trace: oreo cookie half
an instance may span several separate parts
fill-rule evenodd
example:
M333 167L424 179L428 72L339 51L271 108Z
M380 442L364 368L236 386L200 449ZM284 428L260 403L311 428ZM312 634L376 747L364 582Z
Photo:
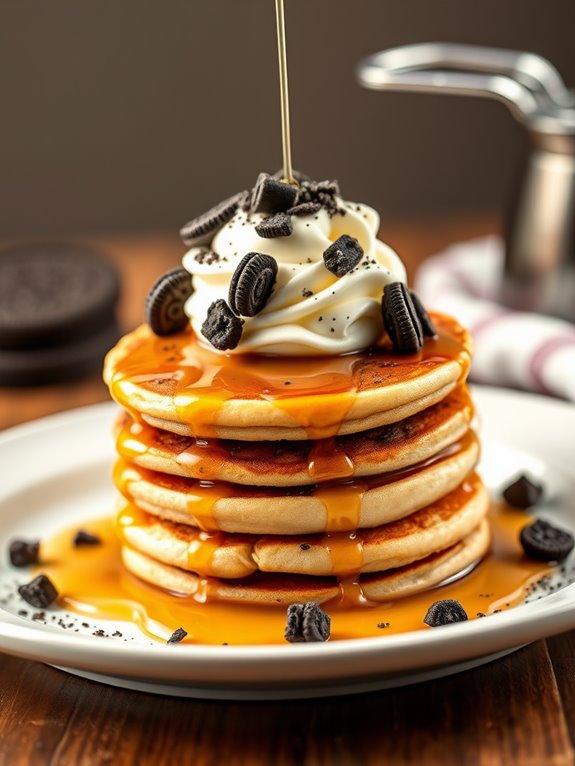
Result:
M255 226L255 230L259 237L270 239L271 238L290 236L294 230L290 216L284 213L278 213L266 218Z
M264 307L272 293L278 270L278 265L274 258L265 254L252 252L247 254L240 262L233 275L230 283L228 300L232 311L238 315L252 317L261 311Z
M145 307L145 319L154 333L159 336L166 336L179 332L184 329L188 322L184 309L185 303L193 292L192 280L190 274L182 266L168 272L161 276L154 285L147 297Z
M445 599L433 603L429 608L424 618L424 623L431 627L435 627L469 620L467 614L460 601L449 599Z
M385 328L396 351L407 354L415 353L421 349L423 344L423 332L419 318L407 287L401 282L395 282L385 286L382 302L382 313Z
M238 209L243 206L248 197L248 191L243 191L238 193L214 206L204 214L193 219L184 225L180 231L180 235L184 243L189 246L204 245L209 243L216 232L232 218Z

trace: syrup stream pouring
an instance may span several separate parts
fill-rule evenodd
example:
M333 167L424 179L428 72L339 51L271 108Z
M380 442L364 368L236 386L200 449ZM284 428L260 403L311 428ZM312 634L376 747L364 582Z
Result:
M404 46L377 53L360 62L356 71L360 84L369 89L451 94L494 98L504 103L527 131L530 147L518 196L512 201L510 218L507 224L505 271L501 294L502 301L513 308L543 312L575 321L575 92L566 88L558 72L548 60L531 53L445 43L423 43Z

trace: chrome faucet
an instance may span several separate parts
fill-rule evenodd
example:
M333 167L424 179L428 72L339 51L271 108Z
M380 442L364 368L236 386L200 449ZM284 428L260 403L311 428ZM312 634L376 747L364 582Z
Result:
M423 43L390 49L370 56L359 63L357 73L360 84L372 90L412 91L423 93L442 93L494 98L506 104L528 134L530 150L517 198L512 201L510 217L506 225L506 248L504 278L501 290L501 300L511 307L558 315L575 322L575 92L567 89L558 72L548 60L531 53L445 43Z

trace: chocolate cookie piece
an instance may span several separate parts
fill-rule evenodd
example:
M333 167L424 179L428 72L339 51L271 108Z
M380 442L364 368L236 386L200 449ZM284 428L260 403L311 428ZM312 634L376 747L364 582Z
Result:
M429 608L424 619L424 623L432 627L440 626L469 620L467 614L459 601L451 599L445 599L433 603Z
M285 211L294 205L298 192L297 188L273 177L265 173L260 173L252 193L251 206L252 212L259 212L273 214Z
M232 311L238 315L252 317L261 311L267 302L273 290L278 270L278 265L274 258L268 255L254 252L246 255L240 262L233 275L230 283L228 300Z
M145 307L145 319L154 333L159 336L167 336L178 332L184 329L188 323L188 319L184 311L184 305L193 292L192 279L190 274L184 268L180 267L168 272L161 276L153 286L147 297Z
M291 643L312 642L322 642L327 641L330 635L330 617L321 608L317 602L312 601L304 604L293 604L288 607L287 612L287 621L284 635L286 640Z
M268 217L255 226L255 230L259 237L270 239L273 238L289 236L293 233L293 227L289 215L282 213L278 213Z
M575 544L575 538L567 531L556 527L542 519L538 519L533 523L523 528L520 534L520 542L526 554L533 559L546 562L560 562L568 556Z
M50 579L45 574L40 574L30 582L17 588L18 592L23 599L28 603L37 608L43 609L51 605L57 599L58 595L57 590Z
M10 563L16 567L26 567L39 562L39 554L40 544L38 540L28 540L16 539L11 542L9 546L9 555Z
M295 206L291 208L286 211L288 215L299 217L303 217L311 215L315 215L322 208L321 204L317 203L309 202L305 202Z
M503 497L508 504L516 508L525 509L535 505L541 498L545 490L542 485L532 480L524 474L523 474L505 488L502 493Z
M395 282L385 286L382 302L382 313L385 328L392 342L394 349L400 353L410 354L415 353L421 349L423 344L423 331L409 292L405 284L401 282Z
M210 305L206 319L201 328L201 333L211 344L215 348L222 351L234 349L237 346L241 338L243 326L243 320L234 314L228 305L223 299L219 299Z
M363 249L356 238L344 234L332 243L323 253L323 258L327 269L336 276L341 277L351 271L360 261L364 254Z
M235 214L238 209L244 205L248 195L248 191L244 191L238 193L227 199L219 203L203 214L193 219L187 223L181 228L180 233L181 238L185 244L189 246L204 245L209 243L217 231L225 225Z
M180 627L180 628L176 629L169 638L166 643L169 645L178 643L182 641L188 634L184 629Z
M100 545L102 543L102 539L98 536L85 530L78 530L75 535L73 539L73 543L74 547L88 547Z
M97 332L112 321L119 293L119 278L113 266L91 248L81 245L50 243L14 246L0 250L0 350L25 350L66 344Z

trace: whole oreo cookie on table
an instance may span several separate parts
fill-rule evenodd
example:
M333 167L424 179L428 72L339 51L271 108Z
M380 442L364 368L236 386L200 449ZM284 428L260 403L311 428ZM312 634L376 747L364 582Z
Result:
M0 251L0 385L35 385L71 380L99 370L105 354L118 339L119 333L115 312L120 290L119 277L113 266L95 250L85 245L39 243L9 247Z
M248 253L240 262L233 275L230 283L228 300L232 311L238 315L250 317L254 316L261 311L266 304L273 290L278 270L278 265L274 258L268 255L259 253Z
M395 350L405 354L415 353L421 349L423 344L423 330L415 307L406 285L401 282L395 282L385 286L382 302L382 310L384 325Z
M176 333L184 329L188 323L188 319L184 311L184 305L193 292L191 276L182 266L168 272L161 276L154 285L147 297L145 307L145 319L154 333L159 336L165 336Z
M215 348L221 351L230 350L237 347L242 335L243 321L234 313L223 299L219 299L210 305L206 319L203 324L201 330L202 334L211 344Z

